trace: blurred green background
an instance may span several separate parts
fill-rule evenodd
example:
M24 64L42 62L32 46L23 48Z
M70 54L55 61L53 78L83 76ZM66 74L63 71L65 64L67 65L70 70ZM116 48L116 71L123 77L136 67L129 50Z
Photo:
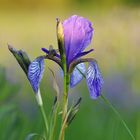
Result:
M74 14L77 14L87 18L92 21L95 32L92 42L89 48L94 48L94 52L89 56L96 58L98 62L105 81L104 84L103 93L119 111L135 136L137 140L140 140L140 61L140 1L138 0L59 0L0 0L0 80L0 140L24 140L27 135L34 132L42 133L43 127L42 120L31 88L24 74L17 63L14 58L7 49L7 42L16 48L25 50L29 55L32 60L43 53L40 48L43 47L47 47L51 44L57 49L56 30L56 18L58 17L63 20ZM76 99L80 96L83 98L80 110L74 121L67 130L66 140L132 140L118 119L107 105L100 99L95 101L90 99L85 80L83 80L77 87L71 90L71 97ZM44 102L46 103L46 110L49 111L53 101L52 100L54 95L51 82L52 82L51 74L47 68L49 65L57 74L57 78L60 84L61 79L58 72L59 68L54 62L46 61L46 71L41 86L42 93Z

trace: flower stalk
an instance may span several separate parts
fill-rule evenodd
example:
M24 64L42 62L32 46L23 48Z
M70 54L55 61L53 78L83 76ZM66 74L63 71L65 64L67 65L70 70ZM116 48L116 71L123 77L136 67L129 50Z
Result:
M63 96L62 111L63 109L62 118L61 130L59 140L64 140L65 131L66 125L66 119L67 113L68 99L68 93L69 89L70 77L69 73L67 72L66 57L65 60L63 62L63 70L64 74L63 87L64 89Z
M62 65L63 72L64 76L63 83L63 91L64 89L63 93L62 106L62 120L61 129L60 133L59 140L64 140L65 131L66 125L66 117L67 113L68 99L69 84L70 82L70 76L67 69L66 53L65 51L64 38L63 26L60 20L58 18L57 21L57 32L58 46L60 54L60 57Z
M40 109L43 119L45 127L45 134L46 138L47 138L49 127L48 126L48 122L47 118L43 104L42 98L40 92L40 88L37 93L35 93L36 100Z
M49 127L48 126L48 121L46 115L45 110L43 105L39 105L42 116L44 121L45 129L45 133L46 139L47 139Z
M50 127L49 134L50 132L49 137L49 139L47 140L54 140L55 139L55 135L57 123L57 118L59 107L59 103L60 102L56 101L56 104L53 110L50 123Z

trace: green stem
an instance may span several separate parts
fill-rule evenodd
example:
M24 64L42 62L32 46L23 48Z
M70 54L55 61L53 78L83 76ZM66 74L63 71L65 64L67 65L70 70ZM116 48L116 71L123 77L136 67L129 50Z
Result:
M69 87L68 80L68 76L67 73L64 77L64 88L63 101L63 111L62 118L63 122L67 113L67 109L68 99L68 91Z
M66 115L64 120L62 124L60 133L59 140L64 140L64 134L66 127L67 129L66 121L67 123L67 119L70 113L72 108L70 108Z
M56 113L54 115L54 126L53 127L51 140L54 140L55 133L57 121L57 110Z
M129 134L131 136L132 140L136 140L130 129L128 127L125 121L124 121L119 113L115 108L110 102L109 100L102 95L101 96L102 100L108 105L109 105L109 106L117 116L119 118L126 130Z
M65 135L65 131L66 125L65 127L66 123L66 119L67 111L68 101L68 97L69 83L69 75L67 74L65 74L64 79L64 88L63 103L63 109L62 120L62 124L61 128L62 126L61 130L59 140L64 140Z
M57 123L57 118L59 106L59 103L56 103L56 107L54 111L53 110L52 114L53 112L52 119L50 127L50 133L49 140L54 140L55 136L56 125Z
M64 83L64 89L63 100L63 104L62 108L63 106L62 120L61 129L59 137L59 140L64 140L65 133L66 123L67 108L68 104L68 97L69 83L69 75L65 70L64 72L64 81L63 85Z
M38 105L40 108L44 122L45 126L46 136L47 139L48 129L48 122L44 108L42 98L40 93L40 89L39 88L37 93L35 93L36 100L38 104Z
M64 135L65 137L64 133L65 135L65 127L66 129L65 121L62 125L59 137L59 140L64 140Z
M65 51L64 38L63 25L60 20L57 20L57 32L58 46L60 54L60 56L62 67L64 74L64 84L63 82L64 86L63 101L62 108L63 106L62 112L63 110L62 115L62 120L61 128L62 128L62 126L64 129L61 129L61 132L60 130L59 140L64 140L64 137L65 131L65 127L64 127L63 126L65 120L67 112L68 98L69 82L69 76L67 68L66 55Z
M41 111L44 122L45 126L46 136L47 139L48 129L48 122L45 111L43 105L42 105L40 106L39 106Z

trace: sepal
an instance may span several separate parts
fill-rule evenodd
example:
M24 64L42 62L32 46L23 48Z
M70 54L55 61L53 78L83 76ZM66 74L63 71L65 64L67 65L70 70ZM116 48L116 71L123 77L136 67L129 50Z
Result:
M103 83L103 79L98 66L96 62L97 61L91 61L90 63L89 61L88 71L87 69L86 78L87 84L90 95L92 99L97 99L97 97L101 95L101 91Z
M77 65L74 69L71 75L70 82L70 86L71 88L75 87L79 82L80 84L80 82L83 78L83 74L87 73L86 72L86 67L84 63L81 63Z
M28 78L33 89L35 93L38 93L39 86L43 76L44 70L44 57L41 56L37 58L32 62L31 63L29 66L28 73Z

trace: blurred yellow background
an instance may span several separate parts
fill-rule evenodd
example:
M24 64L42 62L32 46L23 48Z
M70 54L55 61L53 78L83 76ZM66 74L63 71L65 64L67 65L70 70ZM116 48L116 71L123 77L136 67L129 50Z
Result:
M132 118L135 117L139 117L140 97L140 36L140 1L138 0L67 0L0 0L0 65L6 68L7 74L9 79L15 80L19 82L22 81L23 76L22 70L21 70L13 57L10 53L7 48L7 43L18 49L22 49L26 51L29 55L32 60L36 57L42 54L41 48L44 47L48 48L50 44L57 48L56 31L56 18L60 18L62 21L72 15L75 14L85 17L92 21L95 32L93 38L90 48L94 48L94 52L90 54L90 56L96 58L98 62L105 81L104 86L103 92L122 109L123 107L128 110L133 112L137 111L138 115L131 114ZM139 118L137 123L135 118L133 123L131 125L138 139L140 139L140 124ZM105 136L105 134L101 138L97 128L96 132L97 132L96 138L101 139ZM78 125L81 122L77 122L74 130L79 128ZM128 140L127 137L122 136L122 140ZM54 63L50 62L45 65L55 65ZM79 84L78 89L81 93L82 91ZM72 139L77 131L73 131ZM83 87L85 87L85 82L86 81L82 82ZM83 96L89 96L86 89L86 94ZM93 125L89 127L94 130ZM26 86L23 84L24 91ZM91 108L91 114L94 115ZM83 137L77 137L82 140ZM82 113L86 112L86 108ZM101 127L103 122L100 122ZM28 84L27 80L25 84ZM90 102L88 98L86 100ZM87 130L85 128L83 131ZM110 131L110 128L107 130ZM95 121L96 127L97 125ZM108 140L109 138L107 135Z

